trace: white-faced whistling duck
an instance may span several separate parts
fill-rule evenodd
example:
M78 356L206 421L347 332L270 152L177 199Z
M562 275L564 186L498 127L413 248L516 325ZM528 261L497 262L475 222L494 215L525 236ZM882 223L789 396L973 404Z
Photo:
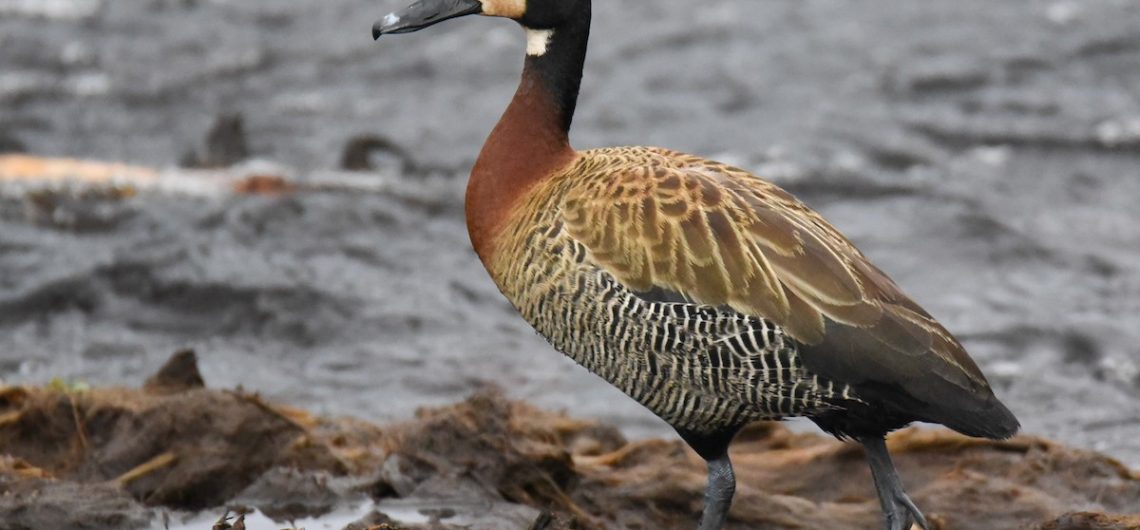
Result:
M700 530L721 530L736 484L726 447L746 423L804 415L838 438L857 440L865 449L888 530L908 529L913 521L926 528L925 518L905 493L885 445L884 435L915 421L940 423L966 435L999 439L1015 435L1019 422L994 395L986 379L957 340L818 214L778 187L740 169L662 148L630 147L575 151L567 141L583 70L591 18L591 0L420 0L374 25L374 36L415 31L451 18L477 14L514 19L526 29L526 60L518 90L482 149L466 187L466 219L473 247L500 290L534 328L559 350L624 391L670 424L708 464L708 483Z

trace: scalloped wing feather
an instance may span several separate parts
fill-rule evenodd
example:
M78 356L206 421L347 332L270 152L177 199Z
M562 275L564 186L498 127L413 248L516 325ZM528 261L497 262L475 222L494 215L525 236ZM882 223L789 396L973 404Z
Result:
M864 361L881 365L893 356L918 357L932 353L958 369L939 374L957 386L976 390L989 384L958 342L820 216L780 188L742 170L689 155L654 148L619 148L588 151L570 171L577 180L563 198L563 221L568 234L589 249L593 261L636 292L659 288L677 292L702 304L727 305L740 312L772 320L805 345L824 345L829 321L866 334L882 351L847 351L852 358L837 362L851 375L870 374ZM919 375L899 373L904 380Z

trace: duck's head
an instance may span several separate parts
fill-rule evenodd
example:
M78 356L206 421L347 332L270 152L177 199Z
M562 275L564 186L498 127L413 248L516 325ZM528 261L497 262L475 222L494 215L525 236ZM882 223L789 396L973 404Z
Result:
M373 36L378 39L381 35L413 32L452 18L475 14L513 19L529 29L544 30L556 28L570 17L581 0L417 0L406 7L389 14L373 26Z

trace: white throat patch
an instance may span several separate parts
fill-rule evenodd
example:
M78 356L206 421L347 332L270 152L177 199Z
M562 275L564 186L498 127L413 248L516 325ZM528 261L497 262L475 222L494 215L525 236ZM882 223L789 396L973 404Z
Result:
M538 30L529 28L526 28L527 42L526 54L530 56L541 56L546 53L551 39L554 33L553 29Z

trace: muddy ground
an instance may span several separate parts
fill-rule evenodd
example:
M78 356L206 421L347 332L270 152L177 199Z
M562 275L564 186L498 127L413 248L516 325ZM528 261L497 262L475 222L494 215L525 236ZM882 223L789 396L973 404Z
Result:
M381 427L353 419L318 417L247 392L204 388L192 351L177 354L141 388L6 387L0 390L0 441L7 454L0 463L0 528L38 530L49 528L124 529L150 527L227 529L239 523L250 529L277 528L286 522L307 521L307 528L465 530L690 529L700 513L704 463L678 440L627 441L616 427L540 410L488 388L455 405L418 411L414 420ZM947 431L910 428L891 437L890 447L915 500L925 510L934 530L1081 529L1122 530L1140 528L1140 474L1105 456L1025 435L1001 442L970 439ZM727 529L873 528L879 525L879 507L860 448L816 434L796 434L777 424L757 424L742 432L731 451L740 481ZM330 520L352 504L366 506L356 522L333 525Z
M506 307L470 252L461 220L462 177L512 91L521 61L522 33L503 20L465 20L373 44L368 27L396 3L358 0L58 0L39 2L0 0L0 150L122 161L148 166L221 165L254 156L295 180L367 183L368 192L327 191L265 195L142 194L132 197L33 192L0 184L0 378L9 383L80 382L102 387L141 380L172 351L193 346L202 355L204 376L216 388L248 387L277 402L382 423L410 418L417 407L452 404L488 382L502 386L509 397L615 424L630 439L673 436L665 424L551 350ZM1140 467L1140 148L1140 6L1126 0L958 2L798 0L720 0L705 2L612 0L599 3L574 138L578 148L616 144L657 144L734 162L778 181L820 210L963 341L1030 434L1100 451Z

